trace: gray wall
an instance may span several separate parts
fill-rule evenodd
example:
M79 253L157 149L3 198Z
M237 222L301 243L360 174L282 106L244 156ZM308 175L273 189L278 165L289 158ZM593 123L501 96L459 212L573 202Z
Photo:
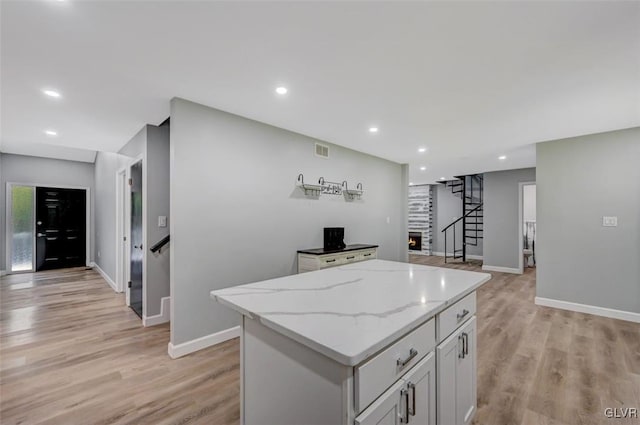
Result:
M518 269L522 249L519 244L519 235L521 231L519 227L519 182L536 181L536 169L532 168L492 172L484 173L484 228L483 261L484 265L498 267Z
M537 260L537 295L541 297L632 312L640 314L640 216L640 128L624 130L537 144L537 217L538 229ZM618 216L618 227L602 227L602 216Z
M116 212L115 208L116 202L116 172L126 165L127 159L123 156L116 153L98 152L95 164L95 204L96 208L95 215L95 244L96 254L95 263L116 283Z
M0 269L5 269L6 255L4 247L6 243L4 232L4 223L6 212L6 182L58 186L90 187L89 201L91 206L90 241L90 261L94 260L94 215L95 207L93 201L95 197L94 178L94 164L90 163L8 154L2 154L1 158L0 189L0 208L3 218L3 241L2 257L0 261Z
M143 212L146 216L147 226L145 230L144 243L146 258L144 275L146 280L146 297L143 312L146 317L161 314L161 298L169 296L169 247L163 248L161 252L154 254L147 249L169 233L169 227L163 228L158 227L158 215L169 216L169 131L168 126L157 127L152 125L146 125L117 153L99 152L96 159L95 176L97 197L96 226L96 251L101 253L96 259L96 264L116 282L116 172L123 167L128 166L138 157L142 157L143 161L144 189Z
M169 234L170 198L169 145L169 125L159 127L148 125L147 131L146 154L144 172L146 176L145 211L147 218L146 241L146 275L147 291L145 316L151 316L160 314L161 298L170 296L170 244L165 246L158 253L152 253L147 249ZM158 227L158 216L167 216L167 227Z
M171 341L174 345L223 330L239 324L239 317L229 309L210 300L210 290L296 273L296 250L322 246L323 226L345 226L345 243L379 243L379 258L393 260L407 260L407 167L331 144L330 160L314 156L314 139L180 99L171 101L171 235L172 239L171 294L172 308ZM365 190L362 201L346 202L343 197L326 195L308 200L295 185L298 173L304 173L306 182L313 182L322 176L328 181L348 181L352 187L361 182Z
M445 247L444 234L441 230L462 215L462 199L452 193L452 189L442 184L435 184L433 192L434 192L433 207L434 211L433 218L433 252L444 253ZM478 240L478 246L468 246L467 254L483 256L483 240ZM453 234L452 230L447 230L447 249L450 254L453 252ZM456 224L456 238L458 246L461 246L462 240L462 224Z

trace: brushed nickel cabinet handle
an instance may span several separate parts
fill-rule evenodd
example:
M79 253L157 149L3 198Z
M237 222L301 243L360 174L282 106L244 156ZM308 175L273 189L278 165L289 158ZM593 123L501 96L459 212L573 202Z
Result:
M417 409L416 404L416 391L415 384L414 384L410 382L408 384L408 388L411 392L412 396L411 397L412 401L410 410L408 408L410 416L415 416L416 414Z
M401 416L400 421L402 423L408 424L409 422L409 393L407 389L402 389L400 395L404 402L403 416Z
M470 311L465 309L464 308L462 314L458 313L457 316L457 320L459 321L461 320L470 313Z
M401 368L401 369L405 367L414 358L418 355L418 351L413 348L411 348L408 357L404 359L397 359L397 366Z

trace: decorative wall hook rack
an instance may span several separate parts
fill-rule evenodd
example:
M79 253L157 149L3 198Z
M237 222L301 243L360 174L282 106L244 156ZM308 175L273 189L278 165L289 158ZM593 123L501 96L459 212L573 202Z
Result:
M347 200L361 199L360 198L363 192L362 186L359 182L355 189L349 189L348 184L346 180L341 183L326 181L324 177L320 177L317 185L313 184L308 184L304 182L304 177L301 172L297 177L298 185L304 192L306 196L318 197L322 194L333 195L344 195Z

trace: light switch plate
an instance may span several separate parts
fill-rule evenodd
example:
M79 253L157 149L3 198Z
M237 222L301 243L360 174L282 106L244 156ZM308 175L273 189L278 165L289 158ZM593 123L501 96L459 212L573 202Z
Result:
M166 227L167 225L167 217L165 216L158 216L158 227Z
M617 216L603 216L602 219L602 226L607 227L616 227L617 225Z

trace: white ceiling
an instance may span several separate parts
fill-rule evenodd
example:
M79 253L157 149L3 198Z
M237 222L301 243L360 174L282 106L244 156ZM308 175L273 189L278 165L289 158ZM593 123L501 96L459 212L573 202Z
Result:
M1 151L63 157L91 161L95 150L118 151L145 123L158 124L169 116L169 99L177 96L412 166L410 180L416 184L464 173L534 166L536 142L640 125L640 2L300 2L294 3L250 2L108 1L2 1L1 6ZM62 93L62 99L47 98L40 90L53 87ZM287 96L277 96L273 90L280 84L290 88ZM57 129L58 137L45 136L44 129ZM380 127L379 134L369 134L369 126ZM428 147L428 153L418 154L420 146Z

